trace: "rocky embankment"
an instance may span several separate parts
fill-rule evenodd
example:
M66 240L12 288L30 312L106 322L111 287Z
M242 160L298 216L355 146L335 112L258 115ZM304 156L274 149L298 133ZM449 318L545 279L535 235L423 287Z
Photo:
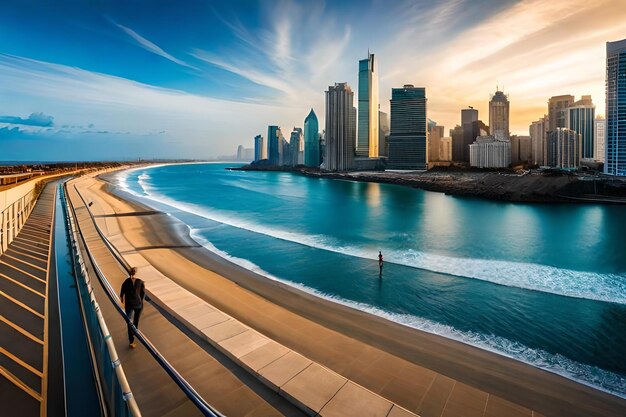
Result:
M522 173L506 172L490 172L463 170L437 170L425 172L348 172L342 173L326 172L300 167L287 167L273 168L248 165L235 170L264 171L277 171L292 172L311 177L340 179L345 180L393 184L443 193L451 195L483 198L502 201L543 203L548 202L586 202L626 204L626 181L605 176L588 174L528 171Z

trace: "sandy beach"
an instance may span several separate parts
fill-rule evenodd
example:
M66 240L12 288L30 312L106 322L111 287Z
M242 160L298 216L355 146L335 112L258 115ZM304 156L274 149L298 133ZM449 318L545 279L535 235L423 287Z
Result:
M78 186L81 193L113 214L102 219L104 224L112 224L111 233L121 233L128 242L159 271L180 285L237 319L267 336L409 410L425 417L445 415L497 416L626 416L626 400L508 358L439 336L421 331L320 298L280 282L274 281L234 264L200 246L189 237L187 227L175 219L113 193L110 185L101 179Z

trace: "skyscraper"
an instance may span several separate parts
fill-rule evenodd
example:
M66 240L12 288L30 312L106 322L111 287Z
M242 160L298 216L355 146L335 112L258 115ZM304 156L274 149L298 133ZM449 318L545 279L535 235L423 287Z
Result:
M346 171L352 168L354 153L354 132L357 126L351 126L354 124L355 112L353 105L354 94L347 83L335 83L335 86L330 86L326 92L326 112L325 123L326 121L325 138L326 154L324 159L325 169L329 171Z
M368 54L368 58L359 61L358 109L358 137L356 149L357 156L374 158L379 156L379 148L378 150L379 136L378 120L379 102L378 69L374 54Z
M408 84L401 88L393 88L391 100L391 121L389 143L388 167L392 169L427 169L427 145L426 141L427 129L426 105L427 101L424 88L417 88Z
M606 121L603 117L599 116L595 119L594 128L594 160L601 162L605 162L605 143L606 125Z
M279 127L274 125L268 126L267 142L267 156L271 165L279 166L280 162L280 157L282 145L281 141L282 135Z
M437 162L442 160L440 155L441 141L444 135L444 126L434 125L430 130L428 134L428 156L429 162Z
M509 101L507 96L501 91L496 91L496 94L492 95L489 103L489 124L492 136L499 140L509 140L510 135L509 130Z
M304 165L311 167L319 167L320 163L320 152L319 129L318 119L313 109L312 108L304 122L304 140L305 144L304 157Z
M537 121L533 122L529 127L529 132L531 140L532 163L541 166L546 165L546 136L549 124L549 119L547 115L545 115Z
M526 136L510 135L511 151L511 164L528 163L532 163L532 157L531 136Z
M565 127L574 131L581 135L581 141L580 158L594 158L594 139L595 105L594 106L590 95L585 95L566 110L566 120Z
M379 156L387 156L387 142L389 134L389 125L388 116L386 112L379 111L379 143L378 147L379 151Z
M240 161L244 159L244 155L245 149L243 145L238 145L236 158L239 162Z
M473 129L473 123L478 121L478 110L471 107L467 109L462 109L461 113L461 117L463 132L462 154L459 160L466 162L470 162L469 155L469 145L473 143L479 134Z
M553 131L560 127L566 127L566 109L572 106L574 102L574 96L570 95L562 95L560 96L554 96L549 99L548 104L548 116L549 122L547 131Z
M626 176L626 39L614 42L607 42L606 87L606 127L605 146L606 152L605 169L605 173L612 175Z
M454 129L450 129L451 145L451 160L455 162L463 162L463 128L457 124Z
M555 131L548 132L546 141L547 157L546 165L557 168L568 169L574 169L578 167L580 158L579 153L579 146L581 135L574 131L566 128L562 128L558 127Z
M264 139L261 134L254 137L254 161L258 161L267 158L267 151L264 146Z
M293 131L291 132L289 144L289 148L291 152L290 158L290 162L285 161L285 164L295 166L303 164L304 147L303 132L301 128L294 127Z

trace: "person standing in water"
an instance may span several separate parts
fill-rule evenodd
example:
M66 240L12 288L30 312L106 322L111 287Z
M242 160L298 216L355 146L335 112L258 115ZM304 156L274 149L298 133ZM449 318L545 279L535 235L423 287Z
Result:
M378 258L379 270L379 274L382 275L383 265L383 256L381 251L379 251Z
M120 299L124 307L125 312L129 320L133 322L134 325L137 329L143 306L143 302L145 295L145 285L143 281L135 277L136 272L136 268L133 266L130 270L129 276L123 283L121 288ZM129 347L134 349L136 345L133 332L129 323L128 328Z

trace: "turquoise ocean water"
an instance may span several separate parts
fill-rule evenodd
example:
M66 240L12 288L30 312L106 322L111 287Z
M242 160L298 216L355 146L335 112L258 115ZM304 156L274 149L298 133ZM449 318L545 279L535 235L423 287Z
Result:
M119 191L130 193L148 205L172 214L190 227L192 237L209 249L271 279L277 279L317 295L410 326L505 355L626 398L626 207L591 205L526 205L454 197L399 186L310 178L288 173L228 171L224 168L233 164L190 164L143 168L121 172L116 178ZM377 254L381 249L386 261L382 278L378 274Z

